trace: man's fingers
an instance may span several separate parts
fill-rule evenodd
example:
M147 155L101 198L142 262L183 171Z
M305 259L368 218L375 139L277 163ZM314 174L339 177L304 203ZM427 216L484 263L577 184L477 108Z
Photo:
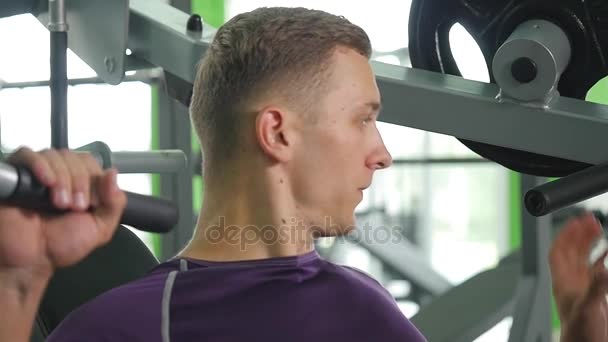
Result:
M592 283L587 300L588 302L592 302L598 300L605 300L606 296L608 293L608 272L605 268L602 263L601 267L594 267L593 272L593 279Z
M71 178L70 181L71 196L72 200L71 207L74 210L86 210L89 206L90 198L91 176L87 167L79 156L67 150L61 150L60 154L69 170Z
M89 174L93 177L89 191L89 200L90 206L95 207L99 206L99 201L96 186L103 174L103 170L99 164L91 154L87 153L79 153L77 154L85 168L88 170Z
M118 225L127 201L126 194L119 189L117 183L117 172L114 168L106 171L100 179L96 189L98 194L99 204L95 209L94 213L100 233L103 236L102 243L107 242L111 238L116 227Z
M596 218L591 213L587 215L569 220L560 231L558 236L552 245L550 253L550 257L553 262L560 262L565 257L570 260L576 259L587 260L593 243L597 241L602 236L602 229Z
M562 263L573 259L577 259L576 255L580 247L573 248L578 242L581 229L579 219L569 219L560 230L559 233L553 242L550 249L549 260L552 265Z
M36 179L42 184L48 187L51 187L55 185L56 179L55 172L46 159L39 154L27 147L20 147L17 151L10 155L7 161L15 165L24 166L30 169Z
M580 231L580 222L579 218L573 218L568 220L560 230L558 235L556 239L556 244L565 245L569 245L571 241L579 239Z
M126 200L125 194L116 187L116 170L112 169L105 172L100 176L90 178L93 182L91 191L96 191L99 204L89 208L88 212L72 212L51 218L47 231L47 244L54 247L49 253L49 258L53 264L62 267L71 265L90 253L91 251L108 243L116 231ZM81 161L82 167L86 164ZM92 173L97 172L94 168Z
M587 214L578 219L579 224L578 226L577 233L575 236L576 240L571 243L575 243L580 255L584 256L588 255L591 249L593 243L597 241L600 237L602 233L601 227L598 222L592 214Z
M72 201L71 173L64 159L58 150L48 149L39 153L44 156L54 172L56 179L55 185L50 190L53 203L57 208L63 209L67 209L71 207Z
M605 260L608 255L608 241L604 239L600 239L595 247L590 254L590 258L589 262L590 262L592 268L600 268L605 267L604 264Z

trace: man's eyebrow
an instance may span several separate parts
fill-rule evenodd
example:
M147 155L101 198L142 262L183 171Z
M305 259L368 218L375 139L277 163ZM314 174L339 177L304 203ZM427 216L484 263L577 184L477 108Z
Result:
M382 107L381 103L380 103L376 101L371 101L363 104L362 107L367 107L374 111L379 113L381 111Z

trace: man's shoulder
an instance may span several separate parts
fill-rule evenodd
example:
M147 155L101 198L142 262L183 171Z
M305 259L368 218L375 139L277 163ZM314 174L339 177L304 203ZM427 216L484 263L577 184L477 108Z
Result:
M382 286L373 276L366 272L356 267L348 265L337 265L337 266L342 268L346 272L353 277L367 282L371 282L377 285Z
M169 272L153 271L144 277L115 288L101 294L71 312L53 332L47 341L79 341L85 336L95 336L91 341L129 340L136 341L150 339L146 336L137 336L137 334L146 334L145 330L154 331L154 329L133 329L133 327L154 326L161 326L161 304L165 283Z
M379 282L368 273L356 267L348 265L332 262L325 260L324 262L326 266L325 267L326 270L337 277L347 280L370 282L382 286Z
M332 292L333 296L338 296L344 300L345 305L350 311L364 313L367 315L365 319L373 325L377 327L385 327L384 331L390 331L400 336L401 340L410 341L425 341L420 333L407 318L399 308L394 298L390 293L376 278L364 271L356 267L352 266L329 263L327 269L332 269L332 273L336 275L339 280L335 286L340 290Z
M165 283L168 276L168 272L164 273L150 273L138 279L103 293L85 305L89 307L97 307L101 309L105 309L111 311L118 307L124 307L129 308L142 302L152 300L157 296L159 300L162 295L162 291Z
M330 271L339 282L355 290L375 293L392 301L392 297L390 294L380 282L371 275L360 269L352 266L327 262L328 268Z
M138 279L110 290L101 294L94 299L82 307L93 311L100 310L108 312L114 311L118 308L127 308L132 312L132 310L138 310L137 306L144 303L158 298L159 301L162 296L162 291L169 272L152 272Z

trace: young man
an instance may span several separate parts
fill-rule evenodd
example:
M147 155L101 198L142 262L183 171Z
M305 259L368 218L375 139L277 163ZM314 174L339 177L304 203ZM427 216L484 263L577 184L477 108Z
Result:
M369 61L371 46L364 31L339 16L298 8L264 8L236 16L219 30L200 66L190 111L204 154L205 201L194 236L183 251L142 279L105 293L72 313L54 332L48 341L312 341L424 341L423 337L402 314L389 294L381 285L360 271L323 261L314 250L314 237L344 235L354 228L354 209L362 198L362 190L370 185L374 171L388 167L392 162L375 125L381 99ZM112 172L103 173L90 159L62 151L34 152L22 148L12 161L30 166L40 180L51 188L56 206L73 208L73 213L59 217L46 217L19 209L5 207L0 209L0 305L11 314L8 320L0 319L0 340L26 341L40 297L54 268L74 263L110 238L124 204L124 197L116 188ZM604 341L607 337L604 299L606 274L598 265L589 268L584 262L591 243L601 232L591 216L570 222L555 243L551 257L554 288L564 328L562 341ZM97 209L92 214L82 211L92 202Z

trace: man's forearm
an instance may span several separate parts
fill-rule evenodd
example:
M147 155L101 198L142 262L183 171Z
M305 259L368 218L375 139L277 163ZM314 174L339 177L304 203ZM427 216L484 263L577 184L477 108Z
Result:
M33 324L39 305L41 298L48 283L48 278L43 277L34 279L30 277L24 279L14 272L0 272L0 341L23 342L29 341Z

